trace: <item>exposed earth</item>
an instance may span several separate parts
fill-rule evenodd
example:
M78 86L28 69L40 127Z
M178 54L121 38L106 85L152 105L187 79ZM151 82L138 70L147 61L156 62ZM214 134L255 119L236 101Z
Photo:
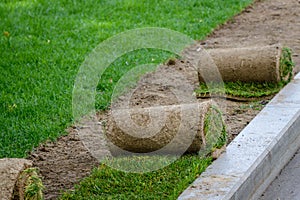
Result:
M295 73L299 71L300 57L300 0L268 0L264 1L258 1L234 18L214 31L205 41L199 41L199 45L209 48L241 47L246 46L258 46L275 44L280 43L285 46L290 47L293 51L293 59L296 64ZM46 188L45 193L45 199L57 199L61 192L73 188L75 184L88 175L92 169L99 164L98 162L84 146L78 135L78 131L83 131L88 132L90 127L83 125L68 128L69 135L61 137L55 142L49 142L42 145L34 150L29 157L33 162L34 166L38 167L43 177L43 182ZM225 120L230 141L257 115L259 111L268 101L268 99L262 99L256 102L246 102L226 101L227 108L225 115ZM185 62L177 61L171 65L178 67L188 64ZM102 113L97 115L97 120L101 121L104 120L106 115ZM107 153L104 149L100 154L106 155Z

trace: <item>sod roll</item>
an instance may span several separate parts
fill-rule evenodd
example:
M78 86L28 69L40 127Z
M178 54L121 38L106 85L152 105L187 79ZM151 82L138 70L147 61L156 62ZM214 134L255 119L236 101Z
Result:
M0 199L3 200L8 200L13 199L13 195L14 189L20 174L23 171L27 168L32 166L32 162L28 160L23 159L19 159L3 158L4 159L0 159L0 175L1 179L0 184Z
M0 160L0 175L1 179L0 184L0 199L3 200L19 199L21 200L26 199L30 200L31 199L43 199L42 189L43 191L43 185L39 177L35 168L31 168L32 164L32 161L24 159L10 158L4 158Z
M169 154L197 153L202 149L212 148L221 143L223 145L226 139L226 134L222 117L219 111L212 105L211 100L203 103L198 103L178 105L159 106L144 108L134 108L128 109L112 110L107 124L106 135L112 155L123 154L124 150L129 152L138 153Z
M207 50L208 54L209 54L216 65L222 77L223 81L231 81L254 82L272 82L277 83L281 81L287 82L291 80L293 67L292 64L292 60L291 55L288 49L284 48L280 45L272 45L270 46L254 47L238 48L216 49L211 49ZM209 81L203 75L208 75L211 67L206 60L211 59L204 53L199 55L200 57L200 62L198 68L198 74L200 82L205 82Z

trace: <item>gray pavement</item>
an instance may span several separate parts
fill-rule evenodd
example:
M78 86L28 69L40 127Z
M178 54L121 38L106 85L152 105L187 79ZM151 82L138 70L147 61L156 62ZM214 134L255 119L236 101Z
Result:
M259 200L299 200L300 198L300 150L299 148L295 155L276 178L270 185L266 190Z

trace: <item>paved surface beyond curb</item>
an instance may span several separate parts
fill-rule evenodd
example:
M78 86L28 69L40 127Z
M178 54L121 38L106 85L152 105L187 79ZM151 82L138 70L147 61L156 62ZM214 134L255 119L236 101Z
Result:
M280 174L272 183L267 189L264 193L260 200L273 200L277 199L284 200L284 199L289 200L299 200L300 198L300 150L299 148L295 155L292 159L285 167Z
M300 75L299 73L291 83L290 83L278 94L272 100L228 146L226 152L210 166L206 170L191 186L180 195L179 199L237 199L241 200L246 199L258 199L267 187L274 179L294 154L300 146Z

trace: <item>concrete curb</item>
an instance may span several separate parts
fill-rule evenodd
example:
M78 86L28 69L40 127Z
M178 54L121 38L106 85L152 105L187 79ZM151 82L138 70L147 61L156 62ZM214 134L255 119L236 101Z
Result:
M226 199L236 199L240 200L249 199L257 199L274 179L295 153L300 146L300 72L295 79L279 92L273 99L228 146L226 152L224 153L206 169L206 171L198 178L180 195L178 199L211 199L215 200Z

